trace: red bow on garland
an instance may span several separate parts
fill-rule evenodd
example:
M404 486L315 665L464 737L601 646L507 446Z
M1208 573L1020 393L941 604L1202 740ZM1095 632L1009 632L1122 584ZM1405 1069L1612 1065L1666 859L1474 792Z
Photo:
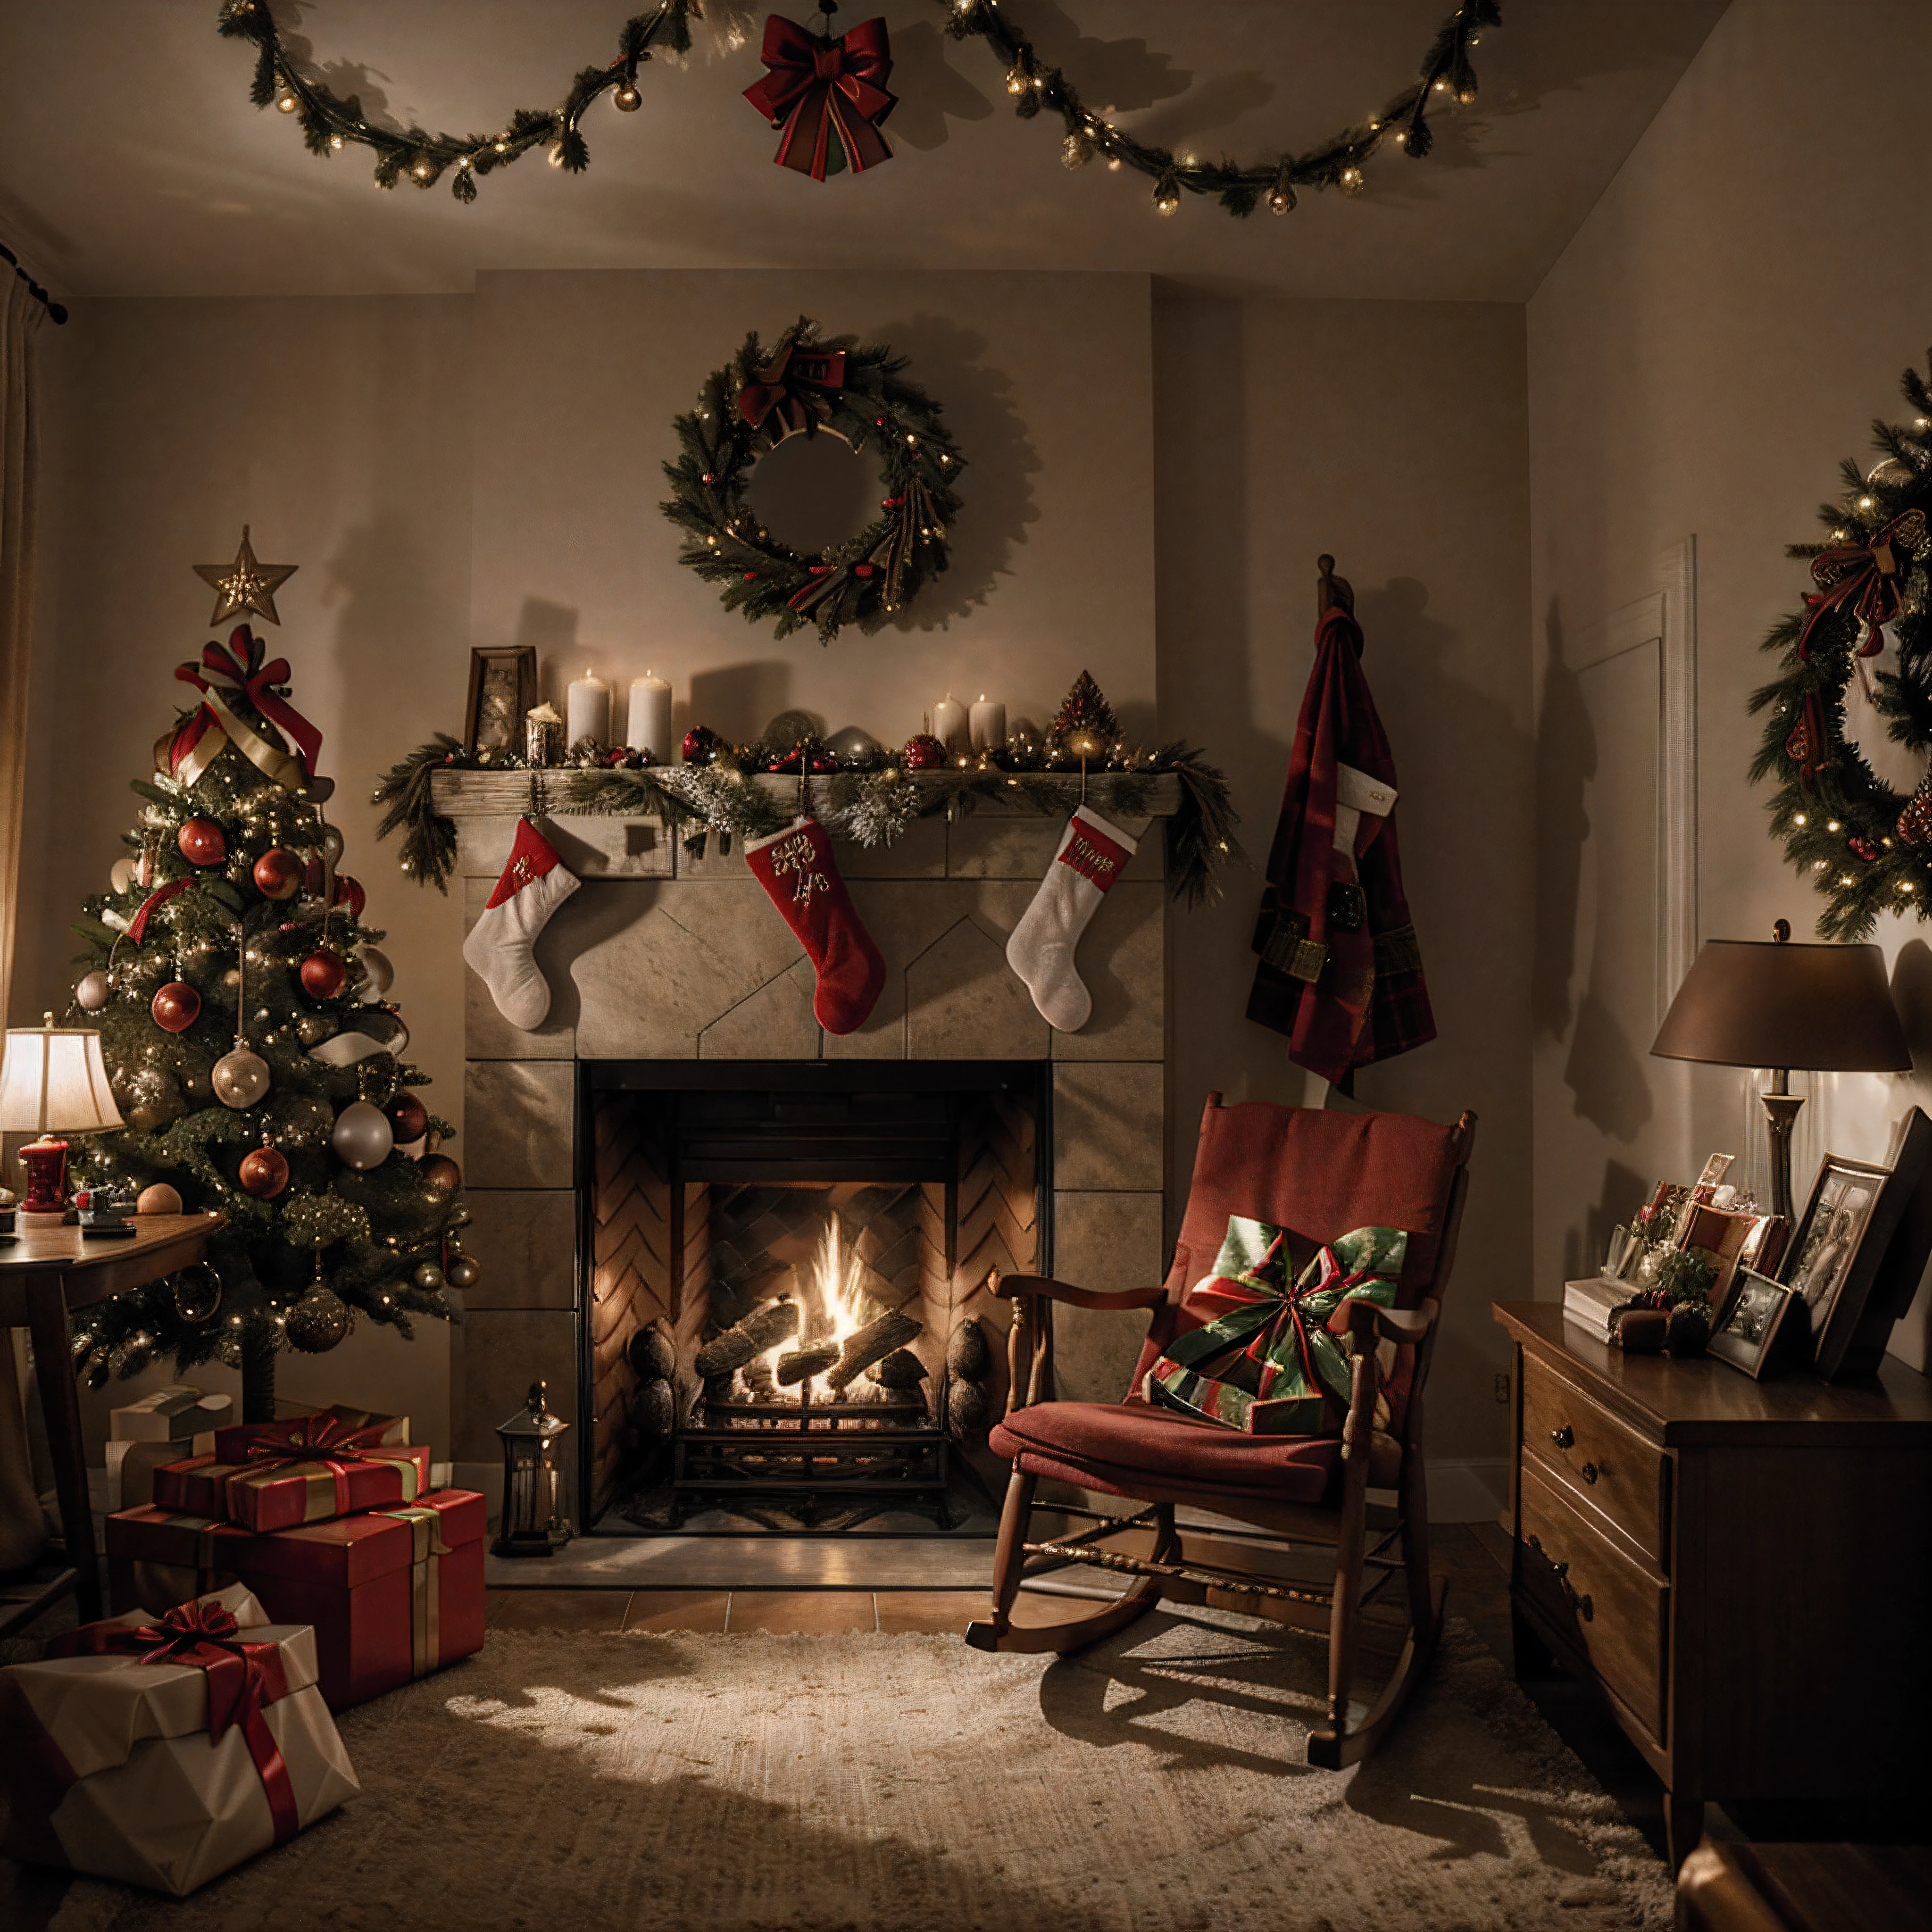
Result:
M218 1744L231 1726L240 1726L267 1797L278 1844L296 1835L301 1822L288 1768L263 1709L289 1694L278 1643L244 1641L232 1612L220 1603L203 1600L179 1604L152 1623L138 1625L108 1623L86 1625L53 1642L50 1654L130 1655L140 1665L184 1666L202 1670L207 1676L209 1744Z
M1813 632L1828 612L1849 607L1865 632L1858 653L1868 657L1877 654L1882 646L1879 628L1898 614L1901 607L1904 580L1912 561L1932 549L1932 539L1923 512L1914 508L1893 518L1868 542L1827 548L1812 560L1811 572L1821 591L1804 598L1810 610L1796 647L1800 659L1808 660Z
M160 746L157 762L186 784L197 782L226 742L233 742L264 774L292 792L314 774L322 741L320 733L274 688L287 685L292 673L285 658L264 662L264 646L245 624L233 631L226 646L212 642L205 646L198 664L192 660L178 667L176 676L204 693L202 704ZM227 698L228 692L240 694L281 738L286 749L266 740L236 714Z
M863 22L837 39L824 38L774 14L766 22L760 58L770 73L743 92L746 98L783 133L775 161L824 181L832 135L837 134L844 164L856 173L892 157L878 128L896 102L885 86L891 70L887 28L882 17Z

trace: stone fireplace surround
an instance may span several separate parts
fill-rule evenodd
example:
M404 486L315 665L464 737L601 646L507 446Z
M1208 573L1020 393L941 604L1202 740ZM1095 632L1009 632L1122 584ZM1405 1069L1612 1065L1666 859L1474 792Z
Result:
M889 963L887 986L866 1025L844 1037L826 1034L813 1020L812 965L736 850L693 856L652 820L560 814L540 822L584 886L557 910L536 947L554 998L544 1025L526 1034L502 1020L481 979L466 970L464 1169L472 1228L466 1241L484 1267L452 1339L454 1455L462 1462L497 1462L496 1426L518 1408L533 1377L548 1380L552 1408L573 1424L586 1420L589 1384L584 1317L591 1299L588 1220L577 1197L579 1061L1030 1060L1050 1064L1052 1198L1038 1267L1100 1289L1158 1280L1164 1264L1166 897L1156 820L1126 820L1140 849L1096 913L1078 956L1094 1010L1078 1034L1049 1029L1004 958L1004 944L1052 860L1064 820L984 806L956 822L922 820L889 850L838 848L854 903ZM482 909L506 859L530 782L521 774L448 772L436 779L437 806L455 820L466 931ZM1063 1394L1112 1400L1123 1390L1141 1336L1134 1322L1065 1310L1057 1358ZM1178 781L1155 781L1156 817L1174 809Z

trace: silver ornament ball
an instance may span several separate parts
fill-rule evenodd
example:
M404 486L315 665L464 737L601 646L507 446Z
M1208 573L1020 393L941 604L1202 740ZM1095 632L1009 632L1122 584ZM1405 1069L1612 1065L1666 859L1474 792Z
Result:
M434 1292L441 1289L445 1284L445 1271L437 1263L426 1261L413 1270L412 1280L416 1287L425 1292Z
M134 862L131 857L123 856L115 862L110 869L110 879L111 890L118 895L127 892L134 883L136 872Z
M216 1061L209 1077L216 1096L226 1106L238 1110L252 1106L268 1091L271 1078L269 1066L259 1054L244 1047L238 1047Z
M86 1011L97 1012L104 1008L111 997L112 986L106 971L97 969L84 975L76 986L75 994L76 1002Z
M334 1151L346 1164L362 1172L379 1166L391 1151L394 1142L390 1123L382 1111L365 1100L352 1102L337 1116L331 1142Z
M290 1310L284 1321L284 1336L292 1347L304 1353L322 1353L333 1348L347 1336L350 1324L350 1312L346 1304L333 1291L319 1284L309 1288Z
M473 1257L462 1256L452 1259L445 1272L448 1285L460 1291L465 1291L473 1286L482 1277L482 1268Z

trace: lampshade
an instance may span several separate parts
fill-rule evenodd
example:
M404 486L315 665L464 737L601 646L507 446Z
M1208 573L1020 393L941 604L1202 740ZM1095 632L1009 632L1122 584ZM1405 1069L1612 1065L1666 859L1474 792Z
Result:
M4 1059L0 1059L0 1130L28 1130L40 1135L100 1131L124 1127L104 1069L100 1033L94 1029L54 1028L50 1016L43 1028L10 1029L5 1035Z
M1875 945L1714 940L1706 943L1678 990L1651 1049L1655 1055L1697 1062L1742 1066L1843 1071L1906 1071L1912 1059L1888 986L1881 950Z

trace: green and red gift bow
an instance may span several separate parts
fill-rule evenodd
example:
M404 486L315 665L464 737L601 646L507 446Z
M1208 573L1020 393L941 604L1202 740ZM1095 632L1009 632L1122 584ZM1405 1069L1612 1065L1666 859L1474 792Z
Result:
M890 158L891 152L878 128L896 102L885 86L891 71L888 32L882 17L863 22L837 38L815 34L793 22L773 14L767 18L760 56L768 74L744 92L744 97L783 134L775 161L824 182L836 138L844 165L856 173Z
M1346 1302L1363 1299L1387 1308L1394 1306L1408 1240L1406 1231L1377 1226L1358 1228L1321 1247L1289 1286L1286 1278L1290 1260L1286 1232L1258 1222L1232 1216L1216 1272L1188 1293L1188 1307L1210 1312L1207 1323L1172 1342L1145 1378L1148 1399L1252 1434L1333 1435L1340 1427L1334 1404L1346 1405L1352 1391L1350 1358L1328 1324Z

